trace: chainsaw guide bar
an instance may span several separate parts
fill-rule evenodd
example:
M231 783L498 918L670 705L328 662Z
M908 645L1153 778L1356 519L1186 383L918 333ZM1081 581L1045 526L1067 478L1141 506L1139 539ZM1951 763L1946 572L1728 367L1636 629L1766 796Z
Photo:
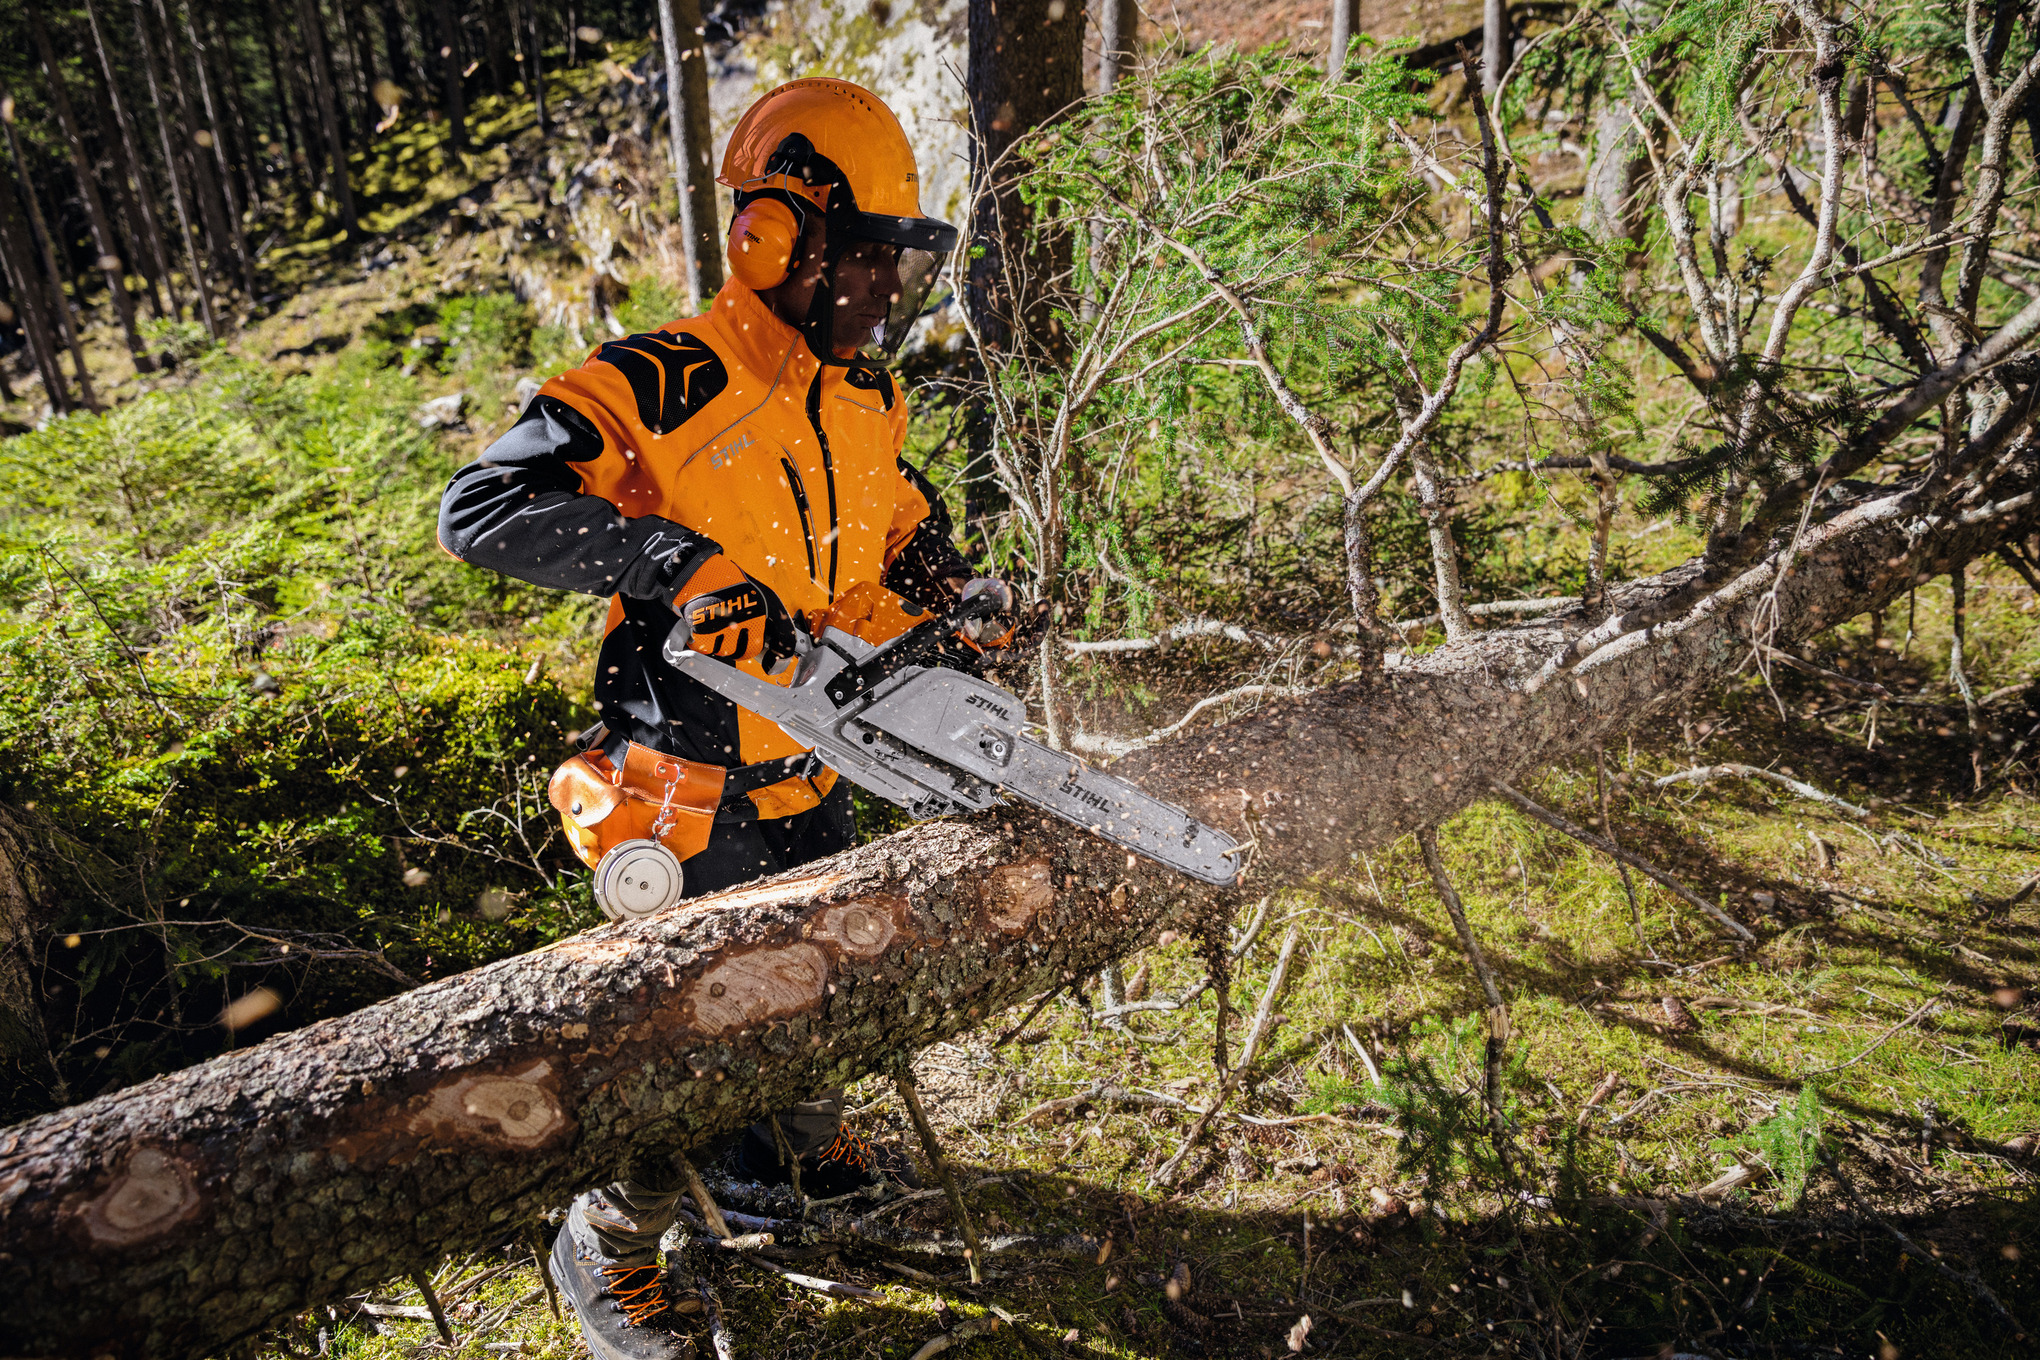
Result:
M1014 694L964 672L939 666L897 664L955 628L957 615L927 623L878 648L831 626L799 657L791 685L772 684L671 641L664 650L667 662L723 697L779 726L842 776L907 810L917 820L998 807L1006 798L1018 799L1120 846L1209 884L1230 885L1238 878L1241 848L1230 836L1116 778L1024 735L1025 706Z

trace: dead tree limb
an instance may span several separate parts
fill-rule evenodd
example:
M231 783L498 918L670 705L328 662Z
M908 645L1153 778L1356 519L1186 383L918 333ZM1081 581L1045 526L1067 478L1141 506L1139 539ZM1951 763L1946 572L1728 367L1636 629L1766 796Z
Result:
M1753 943L1756 937L1750 930L1714 904L1710 903L1663 870L1646 860L1533 801L1503 782L1497 780L1493 786L1496 791L1528 815L1621 862L1635 867L1714 920L1730 933L1746 943Z
M411 1264L492 1241L637 1157L701 1146L771 1110L854 1080L1094 970L1210 910L1212 893L1059 824L1014 810L919 825L804 870L634 922L603 927L0 1132L0 1298L0 1353L192 1360L226 1351L309 1307L374 1287ZM1528 691L1527 679L1587 624L1575 612L1484 632L1473 641L1129 755L1120 773L1234 832L1251 801L1260 837L1254 893L1346 867L1356 855L1438 822L1526 772L1660 717L1736 669L1749 604L1727 599L1609 649L1560 683ZM1914 580L2033 531L2040 508L1969 523L1852 512L1777 584L1775 645L1791 645L1902 595ZM1658 578L1610 585L1613 608L1626 614L1686 585L1700 569L1693 563Z

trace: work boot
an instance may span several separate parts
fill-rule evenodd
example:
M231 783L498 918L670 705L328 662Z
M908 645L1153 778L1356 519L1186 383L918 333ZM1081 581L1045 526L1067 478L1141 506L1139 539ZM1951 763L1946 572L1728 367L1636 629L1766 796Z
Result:
M557 1236L550 1260L555 1285L573 1305L584 1338L596 1360L679 1360L696 1354L692 1342L673 1331L677 1321L669 1311L665 1270L654 1247L611 1258L598 1246L579 1242L574 1219L581 1217L584 1205L578 1202Z
M838 1126L834 1139L827 1146L799 1158L802 1192L811 1199L829 1199L872 1188L886 1181L912 1189L920 1184L909 1160L897 1148L872 1143L846 1126ZM776 1148L748 1130L735 1154L735 1171L740 1177L765 1185L790 1184L792 1177Z

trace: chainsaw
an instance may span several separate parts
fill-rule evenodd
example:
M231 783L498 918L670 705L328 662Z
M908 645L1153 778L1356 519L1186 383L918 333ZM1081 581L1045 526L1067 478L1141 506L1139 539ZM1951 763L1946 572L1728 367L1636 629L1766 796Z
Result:
M992 809L1013 798L1200 881L1230 886L1238 877L1242 848L1233 838L1129 784L1024 735L1025 705L1010 692L965 672L932 662L943 641L997 611L997 601L981 596L877 645L836 626L824 626L814 638L795 628L800 650L790 685L773 684L687 647L683 638L669 639L663 653L669 663L717 694L774 723L844 778L905 809L914 820Z

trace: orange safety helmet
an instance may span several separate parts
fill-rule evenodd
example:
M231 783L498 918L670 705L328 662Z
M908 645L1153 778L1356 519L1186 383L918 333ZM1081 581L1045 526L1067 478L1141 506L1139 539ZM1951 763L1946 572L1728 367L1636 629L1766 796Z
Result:
M917 162L901 126L891 110L871 92L838 78L810 78L784 84L759 99L745 114L728 142L718 182L734 190L737 212L728 237L727 254L735 279L760 292L784 282L792 271L792 256L810 213L820 212L826 225L825 262L829 271L848 242L865 239L899 246L901 287L886 320L860 354L859 362L883 361L903 340L959 236L956 227L921 213ZM818 288L811 345L825 362L839 362L826 340L827 299Z

